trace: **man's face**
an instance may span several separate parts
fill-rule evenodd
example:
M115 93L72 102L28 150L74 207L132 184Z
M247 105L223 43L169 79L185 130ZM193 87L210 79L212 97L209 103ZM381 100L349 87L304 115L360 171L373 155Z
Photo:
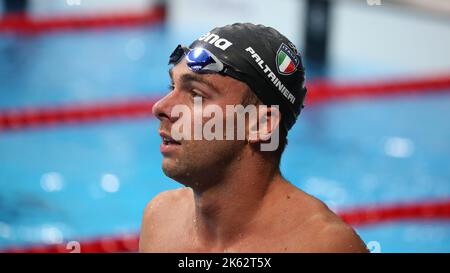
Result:
M174 117L171 113L173 108L178 105L184 105L190 109L191 117L191 140L182 140L177 143L163 142L161 146L163 157L162 167L165 174L181 183L186 183L191 187L190 182L201 181L206 174L213 173L220 175L231 162L238 157L245 145L245 141L239 140L205 140L202 136L202 140L194 140L193 134L194 126L194 98L201 98L203 109L209 105L216 105L222 109L223 114L223 123L225 128L226 105L232 105L241 104L244 97L249 90L246 84L232 78L218 74L201 74L193 72L187 66L184 58L170 70L172 85L172 90L154 105L153 112L160 121L159 135L172 137L171 133L172 127L180 117ZM211 118L202 118L203 124Z

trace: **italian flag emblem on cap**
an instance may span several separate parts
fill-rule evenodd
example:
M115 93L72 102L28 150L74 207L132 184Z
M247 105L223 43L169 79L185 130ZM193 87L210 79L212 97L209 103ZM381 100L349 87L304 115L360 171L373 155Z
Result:
M297 68L299 61L298 57L296 55L293 51L293 50L283 43L282 43L277 53L276 62L278 72L283 75L289 75L295 72Z

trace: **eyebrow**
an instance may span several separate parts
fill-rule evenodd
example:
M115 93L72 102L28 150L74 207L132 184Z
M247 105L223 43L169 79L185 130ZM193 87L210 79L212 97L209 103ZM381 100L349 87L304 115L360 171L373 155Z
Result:
M182 74L180 78L181 81L184 82L198 82L207 86L215 92L218 92L219 89L211 82L196 74L192 74L194 73L190 74ZM172 81L173 81L173 68L170 68L169 70L169 74Z

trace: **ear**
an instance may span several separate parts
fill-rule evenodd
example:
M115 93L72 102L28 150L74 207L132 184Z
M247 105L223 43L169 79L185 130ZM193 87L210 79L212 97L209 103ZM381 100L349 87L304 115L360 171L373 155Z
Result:
M281 124L281 115L278 106L271 106L269 107L265 105L258 105L258 118L255 120L250 120L249 127L249 143L253 143L264 142L270 139L273 134L279 134L279 127Z

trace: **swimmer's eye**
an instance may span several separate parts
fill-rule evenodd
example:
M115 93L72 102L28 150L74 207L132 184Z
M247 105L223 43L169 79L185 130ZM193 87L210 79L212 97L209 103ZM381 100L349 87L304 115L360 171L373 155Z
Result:
M189 94L192 98L198 97L202 98L205 98L197 89L193 88L184 87L184 88ZM175 87L174 83L170 83L168 86L168 91L170 92L174 90L175 88Z
M197 92L195 90L197 89L192 89L188 92L190 93L191 97L196 98L194 97L204 98L204 96L203 96Z
M193 88L190 92L190 93L193 98L197 98L195 97L199 98L203 98L203 96L198 93L194 91L194 90Z

